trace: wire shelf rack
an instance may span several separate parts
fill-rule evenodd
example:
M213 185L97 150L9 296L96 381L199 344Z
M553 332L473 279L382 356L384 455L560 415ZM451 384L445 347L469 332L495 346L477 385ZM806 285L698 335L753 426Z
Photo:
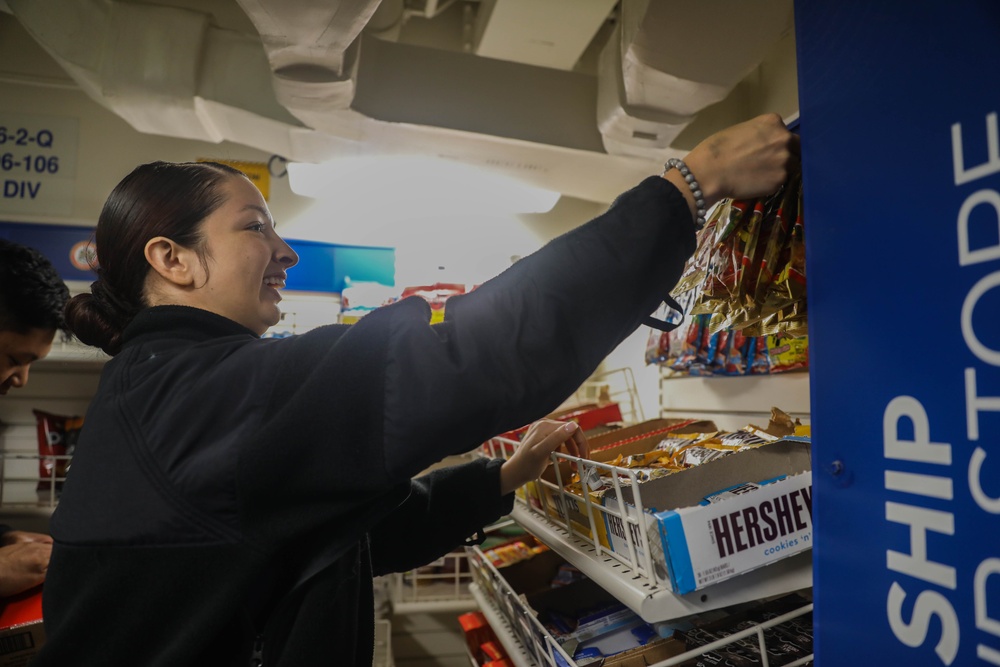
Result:
M471 590L482 611L516 667L578 667L576 663L541 623L523 598L514 591L497 568L489 561L478 547L468 547L474 580ZM650 667L673 667L707 654L719 657L718 661L705 664L725 664L723 655L729 647L737 646L742 642L755 640L760 657L760 664L764 667L770 666L767 630L812 613L813 603L808 603L788 612L662 661L653 663ZM813 664L812 654L784 663L783 667L799 667Z

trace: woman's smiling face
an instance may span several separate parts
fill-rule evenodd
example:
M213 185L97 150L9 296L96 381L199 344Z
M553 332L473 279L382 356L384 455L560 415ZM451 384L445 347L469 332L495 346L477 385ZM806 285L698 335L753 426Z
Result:
M226 179L220 186L226 201L202 222L203 275L196 276L196 288L190 293L192 305L232 319L260 335L279 321L281 296L277 290L285 286L286 270L298 263L298 256L277 234L265 202L259 190L246 178L235 176Z

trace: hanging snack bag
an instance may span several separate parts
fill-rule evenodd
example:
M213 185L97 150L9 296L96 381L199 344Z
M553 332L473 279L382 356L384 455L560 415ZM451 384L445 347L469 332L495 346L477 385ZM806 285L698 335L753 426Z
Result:
M751 343L748 349L747 362L748 374L769 374L769 361L767 351L767 341L766 336L756 336L750 339Z
M770 373L776 373L808 368L808 336L795 338L783 333L767 336Z
M725 374L726 363L729 347L729 341L733 332L730 330L726 329L713 334L712 344L709 350L709 368L713 374Z
M32 411L36 418L39 461L39 480L36 491L43 492L51 492L54 483L57 494L61 491L62 485L70 466L70 460L83 424L83 418L76 416L60 416L36 409Z
M700 322L700 339L697 346L693 360L687 370L690 375L695 376L711 376L711 371L709 365L709 350L713 337L709 325L711 316L707 314L697 315L697 318Z
M691 311L694 314L723 314L728 311L728 306L734 293L738 268L742 257L742 246L740 231L749 211L753 210L754 200L731 201L726 210L728 215L720 220L708 260L705 276L699 296Z
M648 337L645 355L645 363L648 365L660 363L672 363L679 353L680 348L677 344L671 350L672 340L676 340L675 329L669 332L663 331L650 327L650 333ZM662 303L653 316L656 319L672 324L681 323L685 313L676 311L666 303ZM677 304L686 309L685 300Z
M782 265L780 273L776 275L766 298L768 308L774 311L781 311L788 308L792 304L806 300L806 272L805 259L804 224L802 215L803 203L800 187L797 216L791 228L786 248L782 255L787 258ZM799 315L804 315L804 307L796 309Z
M673 362L668 365L672 370L682 373L687 373L696 356L704 327L702 318L689 316L675 332L680 348L679 352Z
M729 214L729 203L725 201L713 209L704 227L696 234L696 251L686 264L677 284L672 291L672 295L676 298L688 291L702 288L715 242L716 231L719 221Z
M738 307L746 312L745 318L750 319L756 317L756 309L753 299L755 292L760 262L773 222L771 199L757 202L747 230L746 244L739 271L738 289L737 293Z
M725 364L723 374L728 375L741 375L745 374L746 366L746 348L748 344L748 340L741 330L732 330L730 334L727 346Z
M763 306L774 279L774 272L780 269L783 251L788 245L790 231L799 213L799 203L801 199L801 180L800 176L795 176L784 190L781 200L768 241L760 262L759 273L754 297L759 306Z

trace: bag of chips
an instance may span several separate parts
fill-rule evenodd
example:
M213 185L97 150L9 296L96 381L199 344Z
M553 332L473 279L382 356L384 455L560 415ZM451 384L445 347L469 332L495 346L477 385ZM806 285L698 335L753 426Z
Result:
M70 467L70 462L84 419L78 416L62 416L35 409L33 412L36 418L39 461L39 481L37 485L37 492L51 492L54 487L57 494L61 491L63 482Z

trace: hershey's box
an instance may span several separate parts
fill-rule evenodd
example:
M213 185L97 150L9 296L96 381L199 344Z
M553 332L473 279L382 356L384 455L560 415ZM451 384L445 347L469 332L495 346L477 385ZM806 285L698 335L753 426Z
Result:
M646 530L653 566L658 578L670 584L676 594L689 593L809 549L812 545L811 463L809 439L788 438L736 453L638 486L644 513L637 523L629 525L614 515L606 515L608 536L613 550L630 558L626 530L630 530L640 564L646 559L638 531ZM633 489L623 489L623 499L629 516L636 517ZM608 509L617 509L620 503L611 493L603 499Z

